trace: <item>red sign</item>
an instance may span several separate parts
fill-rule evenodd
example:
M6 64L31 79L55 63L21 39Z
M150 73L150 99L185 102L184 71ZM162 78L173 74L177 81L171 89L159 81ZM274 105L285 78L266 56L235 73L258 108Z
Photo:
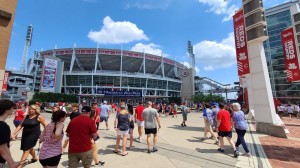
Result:
M291 27L287 29L286 29L283 31L281 33L282 44L285 58L285 63L287 75L287 78L288 82L292 82L299 81L300 79L300 72L298 58L297 52L294 35L293 28Z
M233 16L234 26L234 30L235 40L236 52L238 71L238 75L241 76L245 75L250 73L249 63L248 56L247 44L245 27L244 12L242 9Z
M7 89L8 84L8 80L9 72L5 72L3 81L2 92L5 92Z

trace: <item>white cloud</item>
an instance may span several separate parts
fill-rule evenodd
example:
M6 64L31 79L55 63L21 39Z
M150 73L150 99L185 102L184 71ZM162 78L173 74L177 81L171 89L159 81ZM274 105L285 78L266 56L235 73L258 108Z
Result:
M168 54L164 54L162 50L161 51L160 46L153 43L146 44L138 43L131 48L132 51L143 52L155 55L166 57L168 56Z
M164 9L168 8L170 4L173 1L171 0L128 0L124 1L126 2L125 8L130 8L147 9Z
M190 63L186 62L179 62L189 68L191 67ZM197 74L201 71L200 70L198 67L195 67L196 74Z
M102 30L96 31L91 30L88 34L88 38L100 44L117 44L128 43L134 41L145 40L149 40L149 39L145 33L144 35L144 31L138 28L135 24L128 21L114 21L108 16L106 16L103 20L103 25L101 29Z
M198 0L198 2L203 4L206 5L207 5L211 8L207 11L210 12L212 12L218 15L226 15L223 19L222 21L229 21L231 19L235 12L239 8L234 4L230 5L231 0Z
M204 70L213 70L221 68L227 68L231 66L236 63L236 57L234 39L234 34L233 32L228 34L228 37L224 39L220 42L212 41L202 41L194 45L194 50L196 58L196 62L200 63L204 68Z

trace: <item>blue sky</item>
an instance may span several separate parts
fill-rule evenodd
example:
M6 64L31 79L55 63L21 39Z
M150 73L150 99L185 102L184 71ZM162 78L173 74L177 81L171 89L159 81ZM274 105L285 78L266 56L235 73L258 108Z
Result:
M235 10L241 7L241 0L25 0L20 0L18 3L8 56L6 68L18 69L21 65L22 56L24 47L27 25L32 24L34 29L32 44L29 50L28 58L32 57L34 51L53 49L56 45L59 48L72 48L75 42L78 47L96 47L98 42L101 48L111 48L140 51L144 50L149 53L160 55L170 58L188 65L189 59L187 56L187 41L190 40L193 44L196 57L196 67L197 75L211 78L224 84L227 83L232 84L238 80L234 44L232 16ZM264 0L265 8L286 2L286 0Z

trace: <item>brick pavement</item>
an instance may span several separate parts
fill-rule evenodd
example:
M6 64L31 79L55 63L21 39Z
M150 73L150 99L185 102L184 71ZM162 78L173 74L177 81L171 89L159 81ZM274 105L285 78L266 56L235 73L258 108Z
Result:
M273 168L300 168L300 119L293 118L292 120L288 119L287 117L283 117L282 120L283 121L290 132L290 134L288 134L288 139L269 136L259 137L259 139L261 143L267 157L269 161Z

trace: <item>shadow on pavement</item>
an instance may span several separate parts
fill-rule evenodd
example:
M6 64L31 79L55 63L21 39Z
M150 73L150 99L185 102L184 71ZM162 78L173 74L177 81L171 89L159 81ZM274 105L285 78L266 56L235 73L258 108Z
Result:
M200 127L196 127L190 126L183 127L180 125L174 125L170 127L167 128L169 128L178 130L187 131L202 131L203 133L204 129L205 128Z
M228 149L227 151L226 148L224 153L219 152L217 149L204 149L196 148L195 150L198 152L203 153L207 153L205 154L209 153L214 154L219 153L229 156L233 158L236 158L233 156L233 152L232 149Z

